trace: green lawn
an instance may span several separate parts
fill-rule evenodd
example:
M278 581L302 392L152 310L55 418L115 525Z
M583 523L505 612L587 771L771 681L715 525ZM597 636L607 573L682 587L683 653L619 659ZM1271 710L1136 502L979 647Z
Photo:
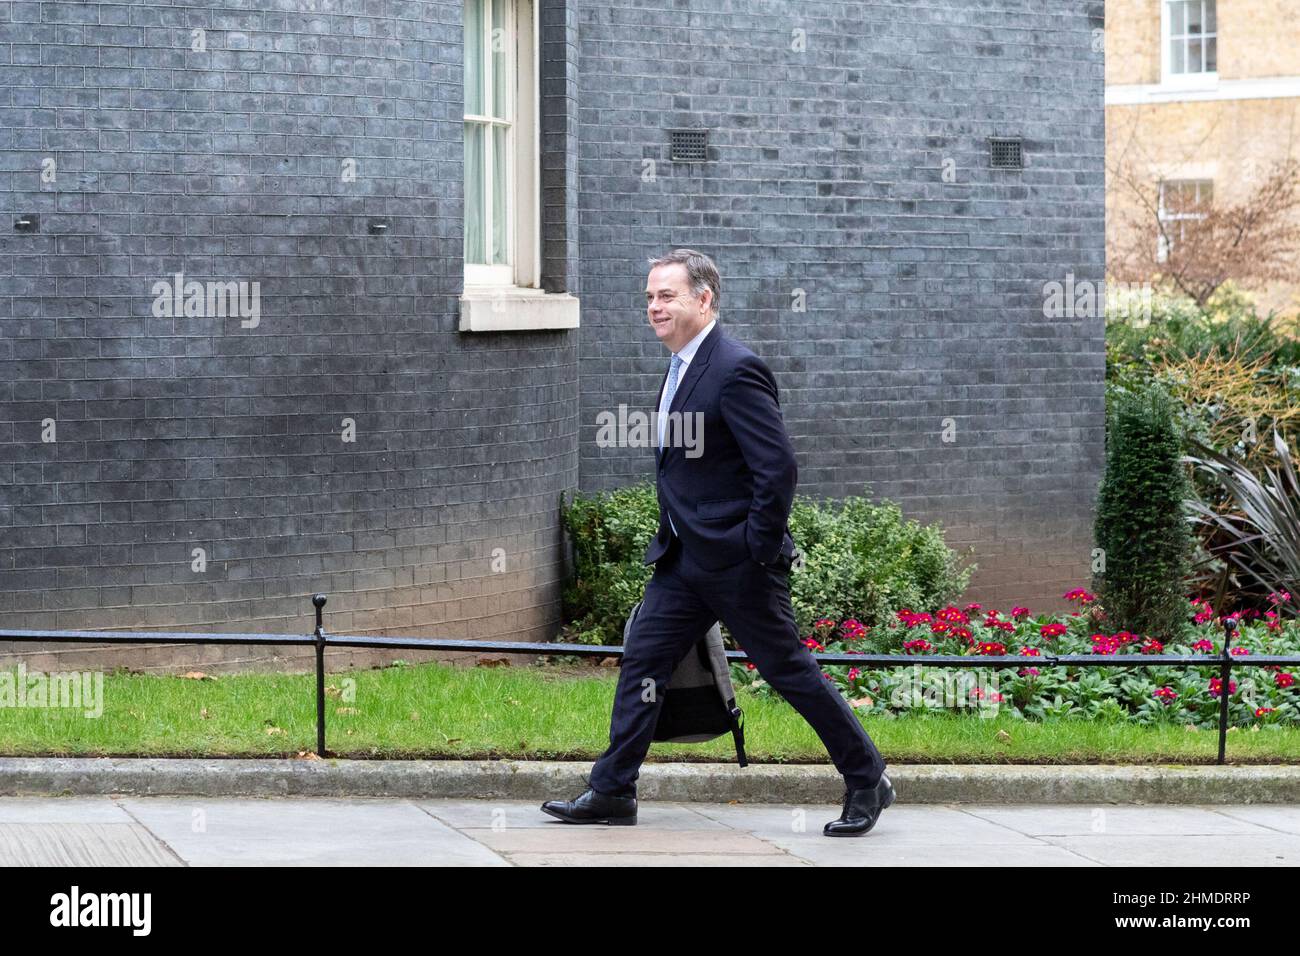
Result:
M358 757L593 759L607 746L610 706L617 669L591 669L591 676L545 667L462 667L424 664L327 674L327 745L337 756ZM205 679L125 674L104 675L102 714L93 718L71 709L0 706L0 755L292 756L315 747L313 674L241 674ZM1212 763L1217 753L1217 733L1175 726L1145 727L1128 722L1059 721L1045 724L938 711L895 719L871 718L863 722L889 762ZM829 763L823 747L808 725L785 702L742 696L745 713L747 751L754 762ZM1257 731L1230 730L1226 755L1234 763L1300 763L1300 729L1270 728ZM652 745L649 760L732 761L735 755L729 735L706 744Z

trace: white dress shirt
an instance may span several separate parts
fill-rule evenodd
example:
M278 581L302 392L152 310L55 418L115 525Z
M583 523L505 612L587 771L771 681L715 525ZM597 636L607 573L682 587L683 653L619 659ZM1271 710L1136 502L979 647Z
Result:
M680 389L690 363L699 346L703 340L712 330L716 324L716 319L711 319L707 325L689 342L675 354L681 359L681 365L678 371L678 378L677 387ZM669 410L664 401L667 394L668 380L666 376L659 398L659 407L657 424L663 423L666 430L667 415ZM675 535L676 531L669 513L669 523Z

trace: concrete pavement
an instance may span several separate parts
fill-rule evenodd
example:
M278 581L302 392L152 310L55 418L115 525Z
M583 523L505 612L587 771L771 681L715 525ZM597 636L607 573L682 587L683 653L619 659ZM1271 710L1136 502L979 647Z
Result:
M866 837L834 839L821 835L822 824L838 815L839 805L827 803L679 803L642 800L636 827L564 824L542 813L536 800L87 796L0 796L0 866L64 865L81 866L367 865L530 866L584 865L761 866L1202 866L1267 867L1300 865L1300 803L1232 806L1037 804L906 804L901 796Z

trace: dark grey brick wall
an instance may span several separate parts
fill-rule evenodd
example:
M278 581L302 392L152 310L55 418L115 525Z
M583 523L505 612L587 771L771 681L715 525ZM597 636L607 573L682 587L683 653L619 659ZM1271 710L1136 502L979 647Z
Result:
M310 631L310 593L330 592L330 630L545 639L558 625L560 561L557 501L577 480L577 335L571 332L470 335L457 331L462 255L462 15L460 2L341 1L313 5L245 3L9 3L0 8L0 178L8 212L40 214L39 235L0 231L0 627ZM261 322L245 329L238 318L159 318L151 314L153 284L180 271L187 279L259 282ZM136 654L61 651L40 662L126 660L137 666L247 658L228 651L162 648ZM547 136L569 137L573 68L552 69L560 86L548 89ZM563 235L573 182L560 171L547 196ZM562 11L547 35L552 56L572 42ZM574 254L561 246L547 268L563 270ZM57 443L41 442L41 421L56 421ZM207 551L206 571L190 570L194 548ZM344 418L355 420L356 442L342 441ZM56 161L54 182L42 181L43 161ZM387 220L387 235L370 235L371 219ZM357 163L354 183L341 175L347 159ZM196 29L204 30L204 52L191 49Z
M780 4L743 0L682 5L671 0L639 0L634 5L582 2L580 17L580 243L583 279L581 487L601 490L652 475L652 458L641 450L596 447L597 414L625 402L650 409L668 356L644 324L645 256L683 245L714 255L723 274L722 325L764 357L778 378L784 415L798 453L800 494L864 494L896 500L910 517L943 521L951 545L974 546L980 566L971 596L985 601L1059 607L1065 589L1087 583L1093 503L1103 457L1103 320L1043 317L1043 284L1104 277L1103 56L1093 32L1103 27L1100 0L956 0ZM692 166L668 163L668 127L707 126L710 163ZM1027 169L988 169L987 136L1024 136ZM955 441L942 441L947 418L955 423ZM797 289L806 296L806 312L792 309ZM802 29L807 48L791 49Z
M456 331L462 255L461 3L340 0L315 4L10 3L0 7L0 184L10 215L39 214L39 234L0 231L0 627L308 630L310 592L329 591L331 631L546 638L559 622L559 491L606 488L651 475L648 455L594 445L596 414L624 402L649 409L667 357L643 322L645 256L682 244L709 250L724 270L723 323L772 365L800 459L800 493L892 497L916 518L943 520L952 543L977 547L979 598L1046 604L1085 576L1102 441L1101 319L1044 319L1044 282L1102 278L1102 61L1092 42L1103 11L1096 0L803 3L541 0L543 286L582 297L581 331L468 335ZM261 319L153 316L153 285L179 271L188 279L259 283ZM229 652L161 649L129 655L51 650L34 667L86 658L145 666L252 661ZM694 167L668 163L667 127L709 126L711 163ZM1029 167L1019 173L986 169L986 136L1024 135ZM57 443L41 442L42 420L56 421ZM341 441L342 419L356 420L356 442ZM206 550L207 570L191 571L193 548ZM956 422L956 442L940 440L945 418Z

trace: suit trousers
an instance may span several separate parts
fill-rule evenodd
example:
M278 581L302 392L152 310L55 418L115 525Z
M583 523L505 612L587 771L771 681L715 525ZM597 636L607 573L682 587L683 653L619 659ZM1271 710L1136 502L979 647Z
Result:
M721 620L770 686L814 728L848 787L875 787L885 769L885 761L845 699L801 640L790 600L788 577L747 557L738 564L714 571L700 568L674 534L670 548L658 561L634 624L632 651L623 657L613 704L609 748L596 760L587 782L598 793L635 797L639 769L649 749L663 699L675 666L715 621Z

